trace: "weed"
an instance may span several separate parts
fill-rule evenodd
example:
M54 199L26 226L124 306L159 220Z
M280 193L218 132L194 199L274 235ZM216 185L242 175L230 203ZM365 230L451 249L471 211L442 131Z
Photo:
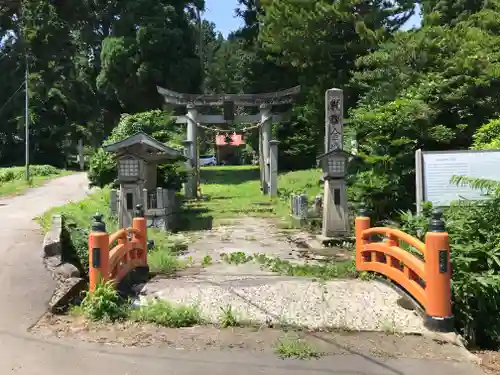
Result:
M286 338L279 339L277 343L275 348L276 352L280 358L284 359L288 358L305 359L319 358L323 355L307 342L298 338L294 338L284 337Z
M176 271L181 268L179 260L168 249L154 248L148 255L148 263L151 271L159 273L166 275L171 275Z
M175 305L166 301L155 301L139 307L130 311L130 318L135 321L140 322L147 322L166 327L178 328L183 327L189 327L203 323L202 322L201 314L197 306L193 306Z
M235 315L231 305L227 305L225 308L221 307L222 313L221 319L220 322L221 327L225 328L230 327L235 327L240 325L238 320Z
M295 264L289 261L276 258L272 258L261 255L257 257L257 261L270 270L277 273L290 276L309 277L321 280L326 280L339 278L354 277L356 273L354 263L351 261L324 263L326 264Z
M363 271L358 274L358 278L364 281L370 281L375 279L376 277L376 275L372 272Z
M192 256L188 256L185 261L184 263L186 267L191 267L195 265L195 262Z
M243 252L233 252L228 254L224 253L220 255L223 261L230 264L237 264L235 265L247 263L253 260L255 258L254 257Z
M91 292L87 292L80 306L73 308L73 313L81 313L87 318L94 321L103 320L116 321L114 320L125 318L127 315L127 309L123 301L118 294L112 281L107 282L97 284L96 289Z
M289 261L270 257L264 254L260 254L248 255L243 252L233 252L228 254L224 252L220 255L223 261L230 264L242 264L254 261L273 272L288 276L309 277L321 280L326 280L340 278L352 278L356 276L357 274L354 261L333 262L321 264L295 264Z
M202 262L202 266L208 266L212 264L212 257L210 255L206 255L206 257L205 255Z

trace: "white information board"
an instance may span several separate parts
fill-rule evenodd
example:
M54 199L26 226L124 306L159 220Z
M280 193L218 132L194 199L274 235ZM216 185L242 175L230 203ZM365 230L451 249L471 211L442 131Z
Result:
M500 181L500 150L486 150L440 151L428 152L417 150L416 157L422 159L416 161L417 173L417 207L421 206L421 200L425 201L432 202L433 206L449 206L450 202L461 199L477 200L485 198L484 192L466 187L459 186L450 183L452 176L464 176L476 178L481 178Z

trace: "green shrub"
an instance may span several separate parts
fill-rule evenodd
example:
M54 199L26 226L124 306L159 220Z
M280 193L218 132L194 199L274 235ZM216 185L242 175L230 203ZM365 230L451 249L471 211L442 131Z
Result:
M102 148L98 148L90 158L89 164L88 177L91 186L103 187L107 185L112 183L117 177L117 165L112 155L106 152Z
M184 162L178 162L173 163L160 165L158 166L157 185L164 188L180 191L183 183L187 181L188 173Z
M5 183L16 180L21 180L25 178L25 167L12 167L10 168L0 168L0 183ZM31 165L30 168L30 177L44 177L48 176L57 175L61 173L59 169L50 165Z
M103 320L116 321L114 320L125 318L127 315L127 309L123 301L118 294L113 283L111 282L107 282L105 283L99 283L93 292L87 292L81 304L77 309L80 312L87 318L94 321Z
M103 144L108 144L120 141L141 131L172 147L182 148L183 135L169 114L160 110L152 110L152 111L137 113L132 115L123 114L117 126L113 130L110 136ZM117 164L112 155L99 148L94 153L90 159L88 177L91 186L103 187L113 182L117 176ZM187 173L182 163L176 162L162 165L158 168L158 186L180 190L182 183L186 181Z
M496 119L487 123L482 126L475 132L474 137L473 149L500 149L500 119Z

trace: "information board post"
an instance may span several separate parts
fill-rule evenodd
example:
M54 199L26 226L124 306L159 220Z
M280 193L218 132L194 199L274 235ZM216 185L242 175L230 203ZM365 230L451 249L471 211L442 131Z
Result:
M415 153L415 168L416 172L415 176L416 182L416 210L417 214L422 214L423 196L423 179L422 156L422 150L418 149Z

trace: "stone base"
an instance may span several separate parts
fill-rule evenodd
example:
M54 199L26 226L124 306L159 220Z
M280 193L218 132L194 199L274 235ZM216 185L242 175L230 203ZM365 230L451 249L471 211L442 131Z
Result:
M148 228L154 228L159 229L163 231L172 231L176 230L175 214L168 214L170 215L154 216L146 216L147 220L147 224Z
M319 242L321 242L324 247L338 246L342 246L346 242L352 245L356 244L355 243L355 237L354 237L347 234L345 236L341 236L341 235L333 237L329 237L322 235L317 235L316 238Z
M84 279L77 277L73 277L65 280L59 283L51 298L49 302L49 311L54 314L62 313L66 312L71 305L79 303L83 297L83 292L88 289L88 284Z

